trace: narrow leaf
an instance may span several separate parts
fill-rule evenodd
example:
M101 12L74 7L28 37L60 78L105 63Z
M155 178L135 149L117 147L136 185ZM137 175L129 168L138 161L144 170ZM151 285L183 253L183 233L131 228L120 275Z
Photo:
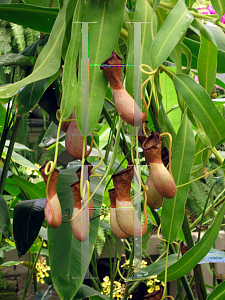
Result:
M65 30L65 12L68 0L66 0L62 10L60 10L50 35L48 42L39 56L35 65L33 73L27 77L13 84L1 87L0 88L0 99L8 98L14 95L19 89L28 84L54 75L59 69L61 62L61 51ZM37 18L37 16L34 17Z
M97 2L93 0L89 0L87 4L84 20L86 22L98 22L96 23L90 23L88 28L89 40L89 103L84 104L85 99L78 97L76 107L76 112L77 120L80 131L83 136L88 136L93 130L100 116L104 102L107 86L107 81L103 73L100 69L101 63L109 57L114 49L115 49L118 42L120 32L123 20L125 8L125 0L118 0L101 2Z
M218 16L218 20L219 19L225 14L225 1L223 0L212 0L211 2L213 6L213 7L216 12Z
M172 172L176 186L181 185L189 181L192 166L194 158L195 144L194 134L189 120L186 111L183 116L182 122L177 134L172 153ZM176 196L172 199L164 199L163 202L161 222L162 226L162 234L169 244L176 239L178 233L182 225L185 209L185 205L189 186L187 184L186 186L178 188Z
M11 229L11 224L10 220L8 207L5 200L1 194L0 196L0 232L5 236L8 238L11 238L12 234Z
M58 8L45 8L38 6L22 4L0 4L0 18L7 21L22 25L41 32L50 33L58 13Z
M220 283L209 295L206 300L223 300L225 297L225 281L224 281Z
M175 87L182 97L190 109L195 115L201 124L205 132L210 140L213 147L219 143L225 136L225 130L224 132L225 125L225 121L219 111L216 107L209 95L195 80L188 76L184 74L179 74L174 77L174 83Z
M42 198L46 196L45 191L45 190L39 187L35 184L18 176L14 174L12 177L13 182L17 184L19 188L20 187L23 190L29 195L30 199Z
M100 220L99 216L105 187L105 182L103 182L93 197L94 206L93 219L90 223L89 239L85 242L82 243L75 238L71 228L70 223L63 223L56 229L48 228L48 234L49 256L52 278L54 286L61 299L73 299L79 288L82 282L90 262L96 239ZM73 182L77 180L76 172L76 168L73 167L68 169L60 171L57 183L57 191L62 209L62 214L71 216L74 205L74 198L70 186ZM92 193L101 180L98 178L91 178L90 183L91 193Z
M76 295L73 299L74 300L81 300L88 297L94 296L98 296L98 299L107 299L105 300L109 299L106 295L102 294L90 287L86 285L82 284L81 285Z
M203 88L207 91L210 96L212 92L214 87L216 78L217 62L217 55L218 49L216 45L209 41L202 35L201 36L201 43L200 50L198 58L198 76L199 82Z
M26 86L18 93L17 102L17 109L18 107L17 115L21 115L22 116L30 112L36 105L39 101L46 90L58 76L61 72L61 67L58 72L56 72L53 76L37 81L34 82Z
M9 54L0 56L0 67L5 66L13 66L17 65L21 67L26 69L28 66L32 66L33 65L31 61L26 57L20 54L11 53Z
M73 110L75 106L77 98L77 63L78 55L80 51L81 47L81 26L80 22L82 21L84 12L85 11L86 3L82 0L78 0L74 13L72 28L71 37L65 60L63 78L63 92L61 104L62 117L65 119L69 117Z
M214 243L218 235L224 215L225 209L225 202L220 209L216 217L215 218L213 225L208 229L202 238L194 247L187 251L185 255L177 262L169 267L167 271L167 280L170 281L175 280L186 274L190 272L209 251ZM165 270L158 275L158 279L160 280L164 280L165 276Z
M152 44L150 51L151 65L154 70L157 69L170 54L185 32L193 20L193 16L189 12L186 7L185 3L181 0L179 0L170 13L163 24L156 36Z
M136 273L134 275L135 278L143 278L144 281L144 277L148 277L152 276L157 275L163 271L164 269L165 271L166 259L165 257L157 262L150 265L142 269ZM171 254L173 255L169 255L168 260L168 265L166 266L169 266L177 262L178 256L177 254Z

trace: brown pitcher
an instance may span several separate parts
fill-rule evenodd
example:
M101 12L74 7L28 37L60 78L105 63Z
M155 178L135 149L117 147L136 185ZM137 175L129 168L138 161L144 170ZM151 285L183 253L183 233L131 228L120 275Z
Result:
M111 204L110 209L110 223L112 231L114 234L116 236L121 239L124 239L128 237L128 235L124 232L123 232L118 224L116 216L116 209L117 211L116 204L116 195L114 187L113 189L109 189L108 191Z
M47 196L50 203L50 206L47 200L44 211L44 212L47 223L53 228L56 228L60 226L62 221L62 211L60 202L56 191L56 187L59 171L59 170L55 168L51 175L47 193ZM47 161L39 170L41 173L44 180L47 186L48 175L45 174L45 166L47 165Z
M114 97L115 107L117 112L122 119L127 123L131 125L137 126L146 121L148 112L146 103L143 97L143 101L145 106L145 113L142 113L141 110L137 104L127 91L124 89L122 81L121 70L121 66L122 58L113 51L111 56L102 63L100 68L109 82ZM135 112L135 124L134 121L134 110Z
M116 197L116 216L119 227L127 234L131 236L135 236L137 237L145 234L147 230L147 218L145 218L145 223L143 227L132 204L130 194L131 184L134 174L134 165L133 163L127 167L127 169L121 171L113 175L112 177L115 189Z
M149 176L153 183L155 188L160 195L165 198L169 199L173 198L176 194L177 189L174 180L172 176L166 168L163 163L161 153L161 144L162 146L161 138L159 134L153 131L152 131L151 135L143 142L142 147L144 151L144 152L148 159L150 164L150 167ZM148 179L147 182L149 183Z
M89 232L90 225L90 221L89 221L92 215L93 211L93 204L92 199L90 200L89 205L90 206L86 205L81 212L80 212L82 205L81 201L80 188L80 181L76 181L75 183L71 184L71 188L74 196L74 207L73 211L72 218L77 214L77 216L71 221L71 225L72 231L74 235L79 241L83 242L87 240ZM90 209L89 213L88 214L88 209Z
M83 145L83 141L84 137L81 134L79 130L78 125L76 121L71 121L69 124L69 125L66 132L65 142L65 146L70 155L76 159L82 159ZM87 143L86 141L85 150L85 158L88 157L92 150L93 144L93 136L92 139L91 145L89 150L87 152ZM72 119L76 119L75 107L74 109L71 116Z

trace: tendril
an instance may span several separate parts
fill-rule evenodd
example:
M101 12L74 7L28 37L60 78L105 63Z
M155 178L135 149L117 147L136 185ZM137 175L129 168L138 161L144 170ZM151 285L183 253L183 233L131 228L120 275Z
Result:
M56 117L59 121L59 123L57 133L56 145L55 150L54 161L50 161L46 164L45 169L44 171L46 176L48 176L46 187L46 194L47 202L48 204L52 215L53 221L55 221L54 212L51 204L49 199L48 192L49 185L52 173L54 170L57 162L58 152L58 146L60 131L62 120L62 114L60 109L59 108L56 112ZM51 168L50 169L50 170L47 169Z
M102 165L103 161L103 157L101 152L97 144L93 138L93 140L94 146L96 147L99 153L100 157L100 163L91 170L91 174L89 178L94 177L102 177L102 175L98 173L93 172Z

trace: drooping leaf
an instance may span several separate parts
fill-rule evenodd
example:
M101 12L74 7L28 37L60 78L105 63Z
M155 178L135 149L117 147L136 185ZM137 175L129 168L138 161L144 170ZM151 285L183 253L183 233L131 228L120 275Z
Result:
M37 236L42 224L44 220L44 209L46 202L46 197L41 199L22 201L16 204L14 209L13 228L15 242L19 257L23 256L30 248L35 240Z
M94 218L99 216L105 186L105 182L103 182L93 197L94 207L93 220L90 221L89 239L85 242L82 243L75 238L71 228L70 223L63 223L56 229L48 228L49 257L53 284L61 299L73 299L73 298L79 289L89 265L97 235L100 218ZM57 191L61 205L63 215L72 215L74 204L74 198L70 186L73 182L77 180L76 171L75 167L60 171L57 183ZM101 180L101 179L93 177L90 181L91 194Z
M52 0L27 0L23 1L27 4L28 4L44 7L48 7L46 8L50 7L51 3L52 5ZM54 0L52 8L53 7L59 7L59 2L58 0Z
M97 2L93 0L89 0L87 4L84 18L84 22L98 22L96 23L90 23L88 27L89 41L89 100L82 97L78 97L76 107L76 112L77 120L80 131L83 136L88 136L93 130L98 120L102 110L107 87L107 81L103 73L100 68L101 63L108 58L116 47L122 25L125 8L125 0L120 1L118 0L113 1ZM88 45L86 42L86 48Z
M170 54L183 35L186 31L188 27L191 23L194 17L188 11L186 6L182 0L179 0L170 13L155 37L151 47L150 52L151 65L153 70L157 69Z
M0 56L0 67L5 66L10 66L17 65L24 69L27 69L28 66L32 66L33 65L31 61L26 57L20 54L11 53L9 54Z
M177 279L191 271L199 262L208 253L215 241L218 235L224 215L225 209L225 203L224 203L217 214L214 221L213 225L209 228L201 239L194 247L187 251L184 255L179 261L172 265L167 269L167 280L170 281ZM158 279L160 280L164 280L165 276L165 272L163 271L158 275Z
M46 196L45 189L43 189L39 187L35 184L18 176L14 174L12 177L13 182L17 184L18 188L19 187L29 195L30 199L44 198Z
M211 2L213 6L213 7L216 12L218 16L218 20L219 19L225 14L225 1L223 0L212 0Z
M45 8L37 6L32 5L20 4L0 4L0 17L1 19L28 27L37 31L43 32L50 33L58 13L58 8Z
M190 77L184 74L179 74L174 77L174 84L178 92L179 92L189 108L193 113L199 121L211 142L212 147L218 144L225 136L225 130L224 132L225 125L225 121L221 114L216 107L212 101L212 100L206 91L194 80Z
M200 85L207 91L210 96L212 92L214 87L216 78L217 60L217 55L218 49L216 45L209 41L202 35L201 36L201 45L198 58L198 77Z
M40 144L38 145L41 147L48 147L54 143L55 143L57 138L57 134L58 126L53 122L51 122L47 130L46 131L44 136ZM65 136L65 132L61 131L60 130L59 139Z
M11 224L9 214L8 207L5 200L1 194L0 196L0 232L5 236L8 238L11 238L12 234L11 229Z
M86 3L82 0L78 0L74 13L72 28L71 39L67 52L64 65L64 74L62 84L63 82L63 92L61 104L62 117L65 119L69 117L73 110L75 106L77 98L77 60L81 47L81 21L82 21L86 5Z
M0 102L0 133L2 133L4 126L6 114L6 109Z
M61 51L65 30L65 12L67 4L69 0L66 0L62 9L59 13L52 29L48 42L37 59L34 70L30 75L23 79L13 84L1 87L0 88L0 98L3 103L4 99L14 95L20 88L31 83L42 79L47 78L52 76L59 70L61 62ZM37 15L35 18L37 19ZM31 18L31 16L28 17Z
M189 120L186 111L183 116L182 122L179 130L178 131L172 153L172 172L176 186L178 186L188 182L190 177L192 162L193 164L195 145L194 134ZM182 225L185 209L185 204L187 197L188 189L188 185L183 187L177 188L177 193L173 199L164 199L163 203L161 221L162 229L162 233L165 239L170 243L174 241Z
M37 170L38 168L32 163L27 159L23 157L23 156L19 154L14 151L12 153L11 159L17 163L33 170ZM3 154L4 154L3 156L5 159L8 149L7 147L4 147Z
M192 26L199 30L201 35L210 42L214 44L216 47L217 45L216 41L213 35L210 30L208 30L207 26L206 26L197 18L195 18L192 23Z
M74 300L81 300L85 298L93 296L97 296L99 300L100 299L107 299L105 300L110 299L107 296L102 294L88 286L83 284L82 283L76 295L73 299Z
M40 291L36 292L35 297L35 299L33 300L48 300L52 295L52 290L53 286L51 284L46 291Z
M165 271L166 259L165 257L157 262L150 265L142 269L136 273L134 274L134 278L140 278L149 277L155 275L159 275L157 274L161 273L164 269ZM168 260L168 266L169 266L177 262L178 256L177 254L171 254L173 255L169 255Z
M21 115L22 116L28 113L34 108L41 98L45 91L58 76L61 72L61 67L58 72L57 72L52 76L51 77L40 80L27 85L18 93L17 102L17 109L18 107L17 115Z

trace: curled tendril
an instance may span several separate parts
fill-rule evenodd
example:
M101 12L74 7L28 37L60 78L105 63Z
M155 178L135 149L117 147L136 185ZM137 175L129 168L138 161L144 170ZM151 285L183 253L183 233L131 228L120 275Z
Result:
M94 167L91 171L91 174L89 178L94 177L102 177L102 175L94 172L94 171L102 165L103 161L103 157L101 152L97 144L93 138L93 142L99 153L100 157L100 161L98 165Z
M59 137L62 120L62 114L60 109L59 108L56 112L56 117L59 122L57 133L56 145L55 150L54 161L50 161L46 164L44 172L46 173L44 174L48 176L46 187L46 195L47 201L49 205L49 207L51 211L53 219L54 219L54 214L53 209L48 196L48 189L51 177L51 175L55 168L57 162L58 152L58 147ZM48 170L49 168L50 166L50 170Z
M142 94L142 100L144 99L143 90L143 88L147 82L151 80L151 78L153 78L152 82L154 83L154 77L158 70L158 69L153 70L149 65L145 64L141 64L140 67L141 72L145 74L145 75L149 75L149 76L144 82L143 84L142 82L141 96ZM151 99L153 91L153 85L152 83L151 88L150 95L148 104L147 109L148 111L151 101ZM147 71L142 68L146 68L150 70L151 71ZM146 134L144 129L143 128L143 132Z

